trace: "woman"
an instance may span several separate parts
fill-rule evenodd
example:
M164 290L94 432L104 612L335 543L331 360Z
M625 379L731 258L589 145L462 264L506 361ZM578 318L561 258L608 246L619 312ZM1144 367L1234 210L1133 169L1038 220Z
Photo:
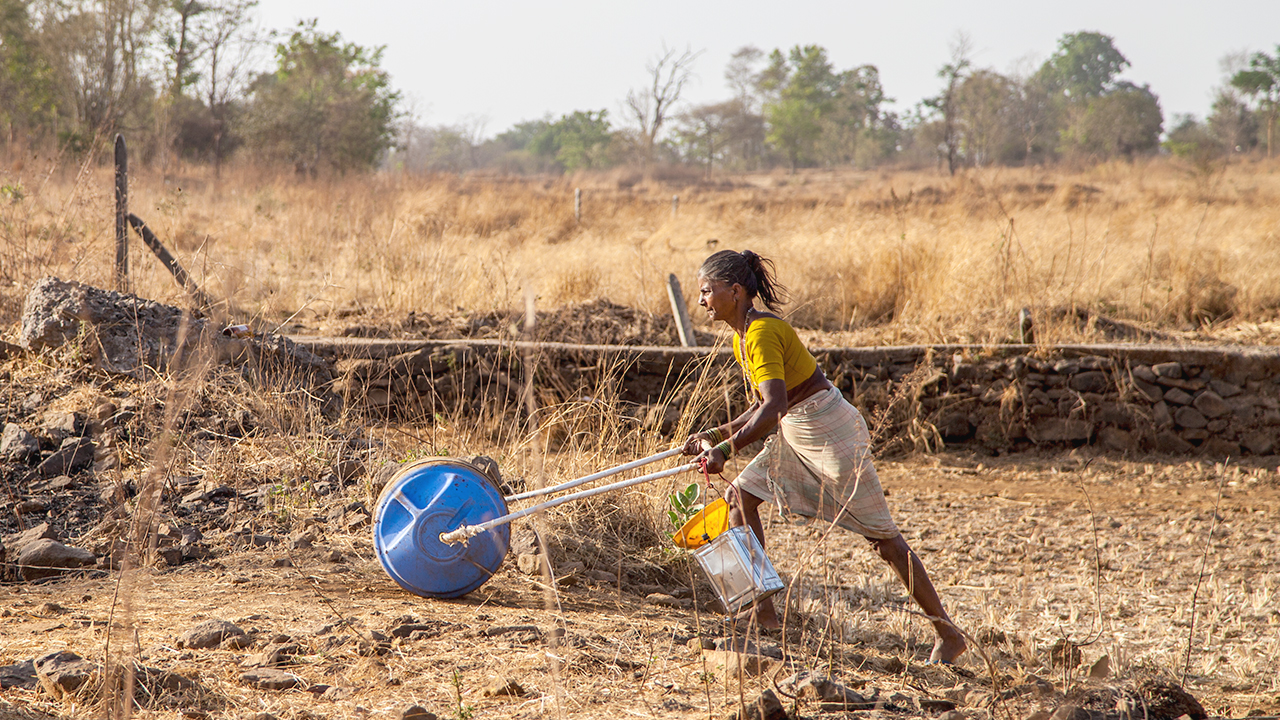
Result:
M791 326L775 314L754 308L757 296L769 310L778 311L785 291L774 278L773 263L752 252L724 250L709 257L698 272L699 302L710 318L732 326L734 354L757 398L748 410L728 424L689 436L683 452L705 461L707 472L718 473L735 450L763 438L777 426L778 432L733 482L728 493L731 526L749 525L763 546L764 538L758 506L771 500L797 514L821 518L863 535L899 576L916 602L931 619L938 637L930 660L949 663L965 651L966 643L951 622L919 558L912 552L892 520L870 456L868 428L860 414L826 378ZM780 627L771 598L758 603L754 617L764 627ZM703 452L706 442L714 446Z

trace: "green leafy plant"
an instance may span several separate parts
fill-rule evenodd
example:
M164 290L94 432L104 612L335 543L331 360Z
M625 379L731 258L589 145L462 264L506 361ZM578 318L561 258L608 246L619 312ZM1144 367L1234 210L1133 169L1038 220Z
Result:
M456 667L453 672L453 684L455 692L457 706L456 713L457 720L471 720L475 712L475 708L470 705L464 705L462 701L461 688L461 677Z
M704 505L699 502L701 490L697 483L690 483L686 488L670 495L669 500L670 506L667 511L669 519L677 528L682 526L691 518L703 510Z

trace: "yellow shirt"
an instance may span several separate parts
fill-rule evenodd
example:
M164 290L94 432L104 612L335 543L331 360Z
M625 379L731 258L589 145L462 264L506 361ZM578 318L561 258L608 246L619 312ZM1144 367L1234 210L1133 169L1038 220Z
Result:
M766 380L783 379L788 390L799 385L813 375L817 367L816 360L807 350L792 327L781 318L763 317L753 320L747 327L745 344L736 332L733 338L733 351L738 364L744 368L749 382L757 388ZM744 363L743 352L744 344L746 359Z

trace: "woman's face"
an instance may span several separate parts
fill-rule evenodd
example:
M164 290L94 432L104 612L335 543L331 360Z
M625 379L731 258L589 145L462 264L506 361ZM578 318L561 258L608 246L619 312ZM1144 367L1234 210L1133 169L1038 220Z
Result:
M735 315L739 299L743 292L741 286L736 284L731 285L721 281L710 279L703 275L698 275L699 289L699 305L706 309L709 319L713 321L718 320L729 322Z

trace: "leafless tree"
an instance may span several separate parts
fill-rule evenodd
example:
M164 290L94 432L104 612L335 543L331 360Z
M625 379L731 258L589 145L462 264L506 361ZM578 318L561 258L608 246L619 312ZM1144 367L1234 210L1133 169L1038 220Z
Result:
M253 66L254 54L261 46L261 39L252 25L251 11L257 4L257 0L228 0L213 5L196 31L199 43L204 49L204 66L200 75L200 89L213 120L214 158L215 176L219 176L224 154L224 142L229 122L228 114L231 101L244 91Z
M936 108L942 113L943 127L943 141L949 174L954 175L958 164L961 139L957 122L959 90L971 64L970 56L972 48L971 40L967 34L961 32L956 35L951 47L951 59L938 73L939 77L946 81L946 85L941 95L936 98Z
M649 164L653 159L656 139L688 81L692 78L693 63L701 53L687 48L681 53L676 49L669 49L665 45L657 58L645 66L651 83L646 87L630 91L626 98L626 108L630 116L638 124L644 163Z

